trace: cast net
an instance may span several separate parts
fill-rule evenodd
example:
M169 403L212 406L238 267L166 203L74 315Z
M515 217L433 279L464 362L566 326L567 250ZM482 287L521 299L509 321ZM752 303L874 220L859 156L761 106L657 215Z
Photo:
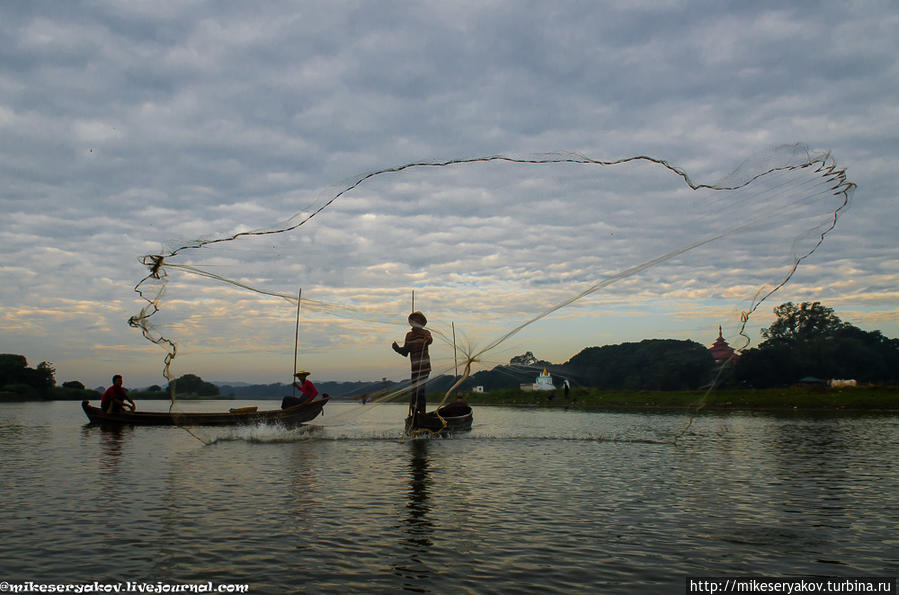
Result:
M703 338L723 323L738 351L751 343L746 324L764 301L791 279L832 230L855 188L829 154L790 144L748 158L733 169L733 163L694 162L702 180L666 160L643 155L603 161L577 154L499 155L410 163L368 172L317 193L291 188L265 196L243 197L210 211L205 222L179 221L170 230L183 238L142 259L149 273L134 287L146 304L129 322L165 351L163 373L171 381L177 355L180 370L228 370L234 375L263 376L291 381L297 288L302 288L301 367L313 370L315 379L372 379L408 377L409 364L389 347L402 340L412 308L425 312L433 337L431 382L443 375L461 377L508 362L511 356L530 350L548 361L563 362L585 347L654 337ZM380 400L402 399L403 389L382 393Z

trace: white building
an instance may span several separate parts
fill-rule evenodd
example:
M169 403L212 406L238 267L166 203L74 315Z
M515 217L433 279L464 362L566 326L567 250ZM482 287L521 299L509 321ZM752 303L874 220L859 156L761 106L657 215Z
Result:
M537 376L535 384L521 384L519 388L523 391L538 391L542 390L544 391L548 390L550 391L556 388L552 383L552 378L545 367L541 374Z

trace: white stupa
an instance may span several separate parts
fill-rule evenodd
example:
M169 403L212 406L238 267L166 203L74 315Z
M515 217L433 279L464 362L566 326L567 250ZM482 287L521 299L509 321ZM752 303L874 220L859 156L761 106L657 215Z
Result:
M552 377L548 372L546 368L544 368L541 374L537 376L536 381L534 388L536 390L553 390L556 388L552 383Z
M556 388L552 382L552 377L546 368L544 368L541 374L537 376L535 383L525 384L520 384L520 389L524 391L539 391L537 390L551 391Z

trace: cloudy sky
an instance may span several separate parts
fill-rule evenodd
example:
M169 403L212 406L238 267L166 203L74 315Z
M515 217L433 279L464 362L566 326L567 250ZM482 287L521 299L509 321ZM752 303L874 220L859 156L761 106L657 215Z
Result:
M894 3L550 2L97 2L8 2L0 5L0 250L0 351L55 364L58 382L77 379L96 387L120 371L129 387L161 383L164 352L127 323L146 303L133 289L148 273L140 258L251 230L273 231L298 224L367 173L408 164L501 155L526 160L577 153L605 162L642 154L667 161L699 184L724 184L827 151L857 187L835 228L786 285L753 313L746 331L756 345L775 305L788 301L821 301L854 325L899 337L896 167L899 157L899 11ZM402 337L413 294L439 337L432 352L441 371L453 366L452 330L461 346L476 352L519 325L594 287L598 290L530 326L481 356L487 367L528 350L560 363L586 346L662 337L687 338L711 345L720 324L731 343L739 344L740 313L784 277L794 259L807 253L830 223L841 199L820 190L828 180L804 170L756 182L738 192L691 190L677 173L647 160L612 166L564 163L531 164L496 161L413 167L368 178L291 232L249 236L181 251L168 259L167 285L151 330L179 344L173 371L217 381L287 382L293 367L295 304L276 296L304 290L299 361L318 379L404 378L408 365L388 347ZM188 266L275 296L255 292L178 267ZM152 298L160 285L151 279L141 287ZM811 153L776 146L805 143Z

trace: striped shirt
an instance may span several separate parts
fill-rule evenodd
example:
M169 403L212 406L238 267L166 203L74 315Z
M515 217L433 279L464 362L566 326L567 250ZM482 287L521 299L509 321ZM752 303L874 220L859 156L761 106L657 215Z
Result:
M431 371L430 360L428 350L428 345L432 343L432 337L429 331L422 328L415 327L405 335L405 345L394 347L395 351L404 356L409 355L412 373L423 373Z

